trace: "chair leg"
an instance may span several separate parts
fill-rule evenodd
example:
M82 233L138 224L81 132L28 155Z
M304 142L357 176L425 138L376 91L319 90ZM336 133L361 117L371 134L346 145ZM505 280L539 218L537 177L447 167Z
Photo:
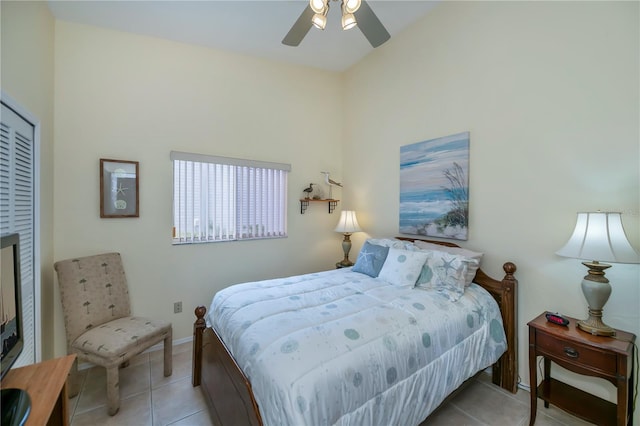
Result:
M118 412L120 404L119 379L119 366L115 365L106 369L107 381L107 400L108 414L111 416L115 415Z
M170 330L164 340L164 376L167 377L172 375L172 330Z
M76 358L73 363L67 380L68 394L69 398L75 397L79 393L81 385L80 380L81 382L81 377L78 373L78 359Z

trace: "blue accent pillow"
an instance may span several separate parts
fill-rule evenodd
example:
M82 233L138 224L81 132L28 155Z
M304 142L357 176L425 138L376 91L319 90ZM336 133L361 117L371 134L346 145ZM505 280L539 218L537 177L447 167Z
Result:
M390 248L372 244L365 242L359 254L356 262L352 269L355 272L359 272L375 278L379 275L379 273L383 266Z

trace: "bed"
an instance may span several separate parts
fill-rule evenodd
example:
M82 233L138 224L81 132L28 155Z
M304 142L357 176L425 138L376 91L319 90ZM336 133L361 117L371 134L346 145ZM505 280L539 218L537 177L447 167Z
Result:
M515 264L508 262L503 267L506 276L501 280L492 279L478 267L472 281L455 300L439 292L425 291L354 271L355 267L236 285L224 289L216 294L209 309L199 305L195 310L192 385L201 387L215 423L236 425L307 424L419 424L451 394L471 377L492 365L492 383L516 393L517 377L516 295ZM413 246L425 241L399 237L396 241ZM434 244L455 249L456 244L432 241L424 244ZM392 253L409 253L396 247Z

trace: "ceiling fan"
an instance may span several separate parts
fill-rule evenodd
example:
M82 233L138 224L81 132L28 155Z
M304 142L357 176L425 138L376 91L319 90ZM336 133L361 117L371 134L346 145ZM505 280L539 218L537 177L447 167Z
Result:
M390 35L381 22L365 0L332 0L335 2L340 1L342 12L342 28L345 30L352 28L357 25L370 43L374 48L380 46L390 38ZM310 0L309 3L282 41L283 44L290 46L298 46L304 38L312 26L324 30L326 23L326 18L329 8L329 4L331 0Z

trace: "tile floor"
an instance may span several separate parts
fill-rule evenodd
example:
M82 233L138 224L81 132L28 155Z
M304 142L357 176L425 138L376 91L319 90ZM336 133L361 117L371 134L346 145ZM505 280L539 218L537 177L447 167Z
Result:
M173 347L173 374L166 378L163 374L163 350L144 353L133 359L128 367L120 370L121 403L119 412L113 417L108 416L106 406L106 374L103 368L95 367L81 371L83 383L80 393L69 401L70 425L78 426L116 425L120 426L193 425L212 425L205 402L199 387L193 388L191 384L192 343L188 342Z
M105 374L104 369L96 367L80 371L83 383L80 393L69 401L70 426L97 425L139 426L205 426L212 425L205 402L199 387L193 388L191 384L191 342L175 346L173 352L173 375L167 378L163 376L162 350L140 355L130 362L130 366L120 371L121 407L115 417L107 416L106 403ZM491 384L489 376L482 374L454 398L429 417L421 426L461 425L476 426L513 426L528 425L529 407L529 393L520 389L517 394L511 394ZM536 422L536 426L585 425L589 424L567 414L552 406L546 410L540 401Z

